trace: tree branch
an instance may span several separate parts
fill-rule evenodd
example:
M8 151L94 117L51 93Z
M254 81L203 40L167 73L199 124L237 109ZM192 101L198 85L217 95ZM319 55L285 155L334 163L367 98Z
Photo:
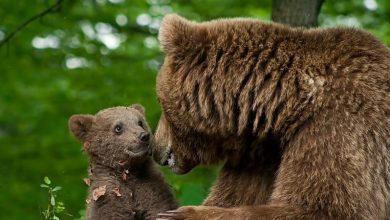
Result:
M38 14L30 18L21 24L14 30L5 37L0 43L0 48L3 46L13 38L16 33L20 31L24 28L29 24L34 21L50 13L56 12L60 8L63 1L64 0L57 0L56 3L51 6Z
M313 27L317 26L317 21L321 6L324 0L272 0L272 20L278 22L286 24L297 27L298 26L309 27Z

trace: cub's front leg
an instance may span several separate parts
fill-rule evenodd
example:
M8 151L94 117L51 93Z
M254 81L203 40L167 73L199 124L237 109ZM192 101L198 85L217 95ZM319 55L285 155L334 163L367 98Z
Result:
M136 213L129 199L115 191L115 189L106 189L106 191L101 195L98 194L97 196L92 194L87 201L88 203L86 213L86 220L105 220L109 219L116 220L133 220Z

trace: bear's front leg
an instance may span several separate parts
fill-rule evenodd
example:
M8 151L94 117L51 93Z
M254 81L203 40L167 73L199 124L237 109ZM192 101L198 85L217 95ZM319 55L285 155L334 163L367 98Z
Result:
M262 205L258 206L248 206L233 208L225 208L206 206L185 206L173 211L168 211L163 213L159 213L156 220L227 220L225 219L234 220L260 220L283 219L299 220L326 219L325 216L322 216L318 213L305 211L302 209L288 205Z
M240 160L233 162L228 160L222 169L218 177L207 198L202 205L228 208L244 206L248 206L263 205L267 203L272 193L275 176L280 162L278 152L275 152L273 145L258 145L255 147L262 150L257 154L266 155L264 156L259 156L254 164L248 163L249 155L244 154Z
M225 214L229 212L232 209L229 209L229 211L225 208L214 207L208 206L183 206L176 210L173 210L162 213L157 214L157 220L192 220L213 219L220 219L224 218L227 219ZM212 216L210 215L213 214Z

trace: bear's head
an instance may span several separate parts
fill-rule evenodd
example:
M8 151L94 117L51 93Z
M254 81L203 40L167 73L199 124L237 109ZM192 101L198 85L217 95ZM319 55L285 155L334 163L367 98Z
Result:
M204 60L196 58L197 54L207 53L209 41L209 36L208 23L195 23L173 14L164 17L160 27L159 38L162 50L165 54L165 58L164 63L157 77L156 87L158 99L162 109L162 114L155 133L154 145L152 146L154 160L161 165L168 165L172 171L178 174L186 173L199 164L212 164L225 158L225 153L222 146L223 145L221 136L213 126L217 124L205 118L201 119L192 116L203 107L196 101L204 88L199 86L196 90L198 71L202 71L202 63ZM183 93L182 87L184 83L187 87L200 93L194 92L191 96ZM186 106L194 106L198 105L198 110L194 107L189 110Z
M144 109L140 104L135 104L128 107L115 107L102 110L95 115L91 115L79 114L71 116L69 120L69 127L72 134L83 143L83 147L85 151L90 157L91 163L96 163L113 168L125 167L130 166L143 161L149 156L150 150L149 145L150 141L150 129L145 119L145 114Z

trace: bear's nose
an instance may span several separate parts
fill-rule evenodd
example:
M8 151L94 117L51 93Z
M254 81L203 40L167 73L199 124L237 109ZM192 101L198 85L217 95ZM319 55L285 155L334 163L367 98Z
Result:
M139 136L139 139L143 142L148 142L150 138L150 134L146 132L142 132Z

